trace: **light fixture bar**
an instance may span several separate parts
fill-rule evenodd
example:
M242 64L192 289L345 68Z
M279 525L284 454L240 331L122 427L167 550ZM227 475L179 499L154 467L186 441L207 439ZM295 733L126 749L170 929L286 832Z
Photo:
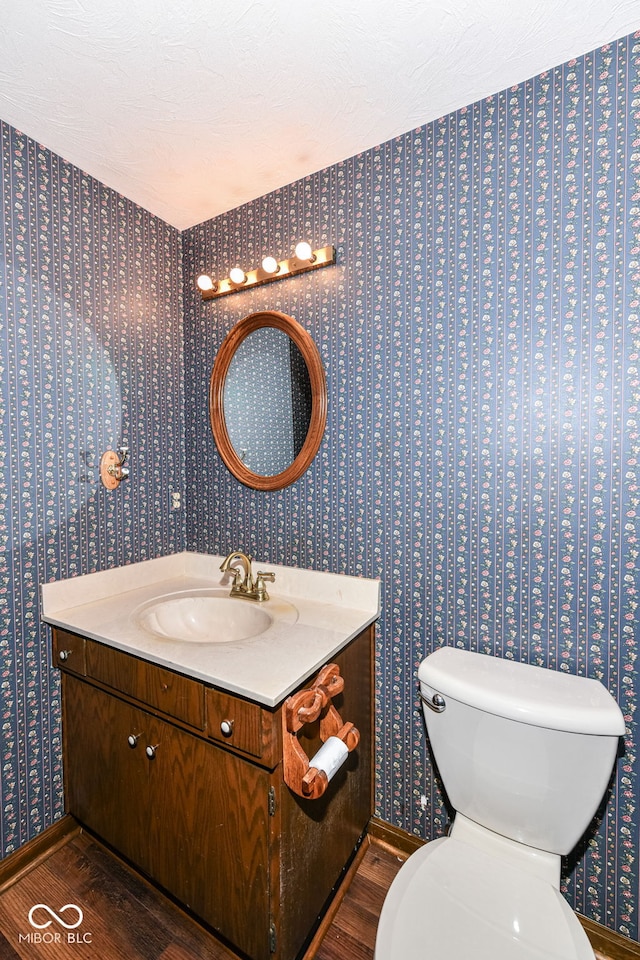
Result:
M312 252L311 258L307 260L302 260L292 257L286 260L279 261L277 273L269 273L260 267L247 272L245 281L237 285L228 277L213 283L212 289L206 290L201 290L202 299L206 301L261 285L334 264L336 260L336 251L334 246L329 245Z

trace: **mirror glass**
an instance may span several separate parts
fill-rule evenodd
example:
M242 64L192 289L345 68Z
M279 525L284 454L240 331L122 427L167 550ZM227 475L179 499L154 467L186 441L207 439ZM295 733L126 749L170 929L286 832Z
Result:
M212 429L221 457L234 476L246 485L257 489L276 490L294 482L307 469L321 442L326 419L326 384L320 356L312 339L292 317L272 311L249 315L234 327L221 346L211 375L210 408Z
M308 431L311 411L311 386L308 371L298 347L283 331L270 327L262 327L253 332L240 344L231 361L225 381L223 403L224 417L230 441L238 456L250 471L266 477L281 473L290 467L300 452Z

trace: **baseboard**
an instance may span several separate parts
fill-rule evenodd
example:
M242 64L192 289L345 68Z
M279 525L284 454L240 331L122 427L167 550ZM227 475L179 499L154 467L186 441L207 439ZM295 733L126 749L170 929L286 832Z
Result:
M577 914L594 950L602 960L640 960L640 944L594 921ZM376 817L372 817L369 822L368 829L370 836L401 854L409 855L424 845L424 841L402 829L388 823Z
M66 843L76 834L80 831L80 826L73 817L66 815L26 843L16 851L10 854L0 862L0 893L5 891L27 873Z
M371 817L368 826L367 831L370 836L383 843L397 852L409 855L413 853L424 845L425 841L410 833L402 829L388 823L376 817Z
M638 960L640 956L640 944L625 937L594 921L577 914L594 950L600 956L609 960Z

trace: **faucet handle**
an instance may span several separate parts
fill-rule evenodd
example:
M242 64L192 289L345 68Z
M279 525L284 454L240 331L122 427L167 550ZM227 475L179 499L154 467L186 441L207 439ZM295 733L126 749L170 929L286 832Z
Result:
M275 573L271 573L258 571L256 576L255 589L256 599L260 601L268 600L269 596L265 586L265 581L271 582L275 582Z

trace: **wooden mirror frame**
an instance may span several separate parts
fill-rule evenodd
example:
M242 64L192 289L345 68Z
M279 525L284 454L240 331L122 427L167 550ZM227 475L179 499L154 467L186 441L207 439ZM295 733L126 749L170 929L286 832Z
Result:
M327 393L325 373L318 349L312 338L302 326L291 317L276 311L265 311L248 315L233 327L223 342L216 357L211 374L209 400L210 418L213 435L221 457L230 472L244 485L257 490L274 491L290 485L302 476L309 466L317 453L324 435L327 409ZM237 454L229 438L224 413L224 390L229 367L237 349L248 336L256 330L266 326L282 330L297 346L307 367L311 389L311 413L307 435L300 451L290 466L279 474L264 476L250 471Z

